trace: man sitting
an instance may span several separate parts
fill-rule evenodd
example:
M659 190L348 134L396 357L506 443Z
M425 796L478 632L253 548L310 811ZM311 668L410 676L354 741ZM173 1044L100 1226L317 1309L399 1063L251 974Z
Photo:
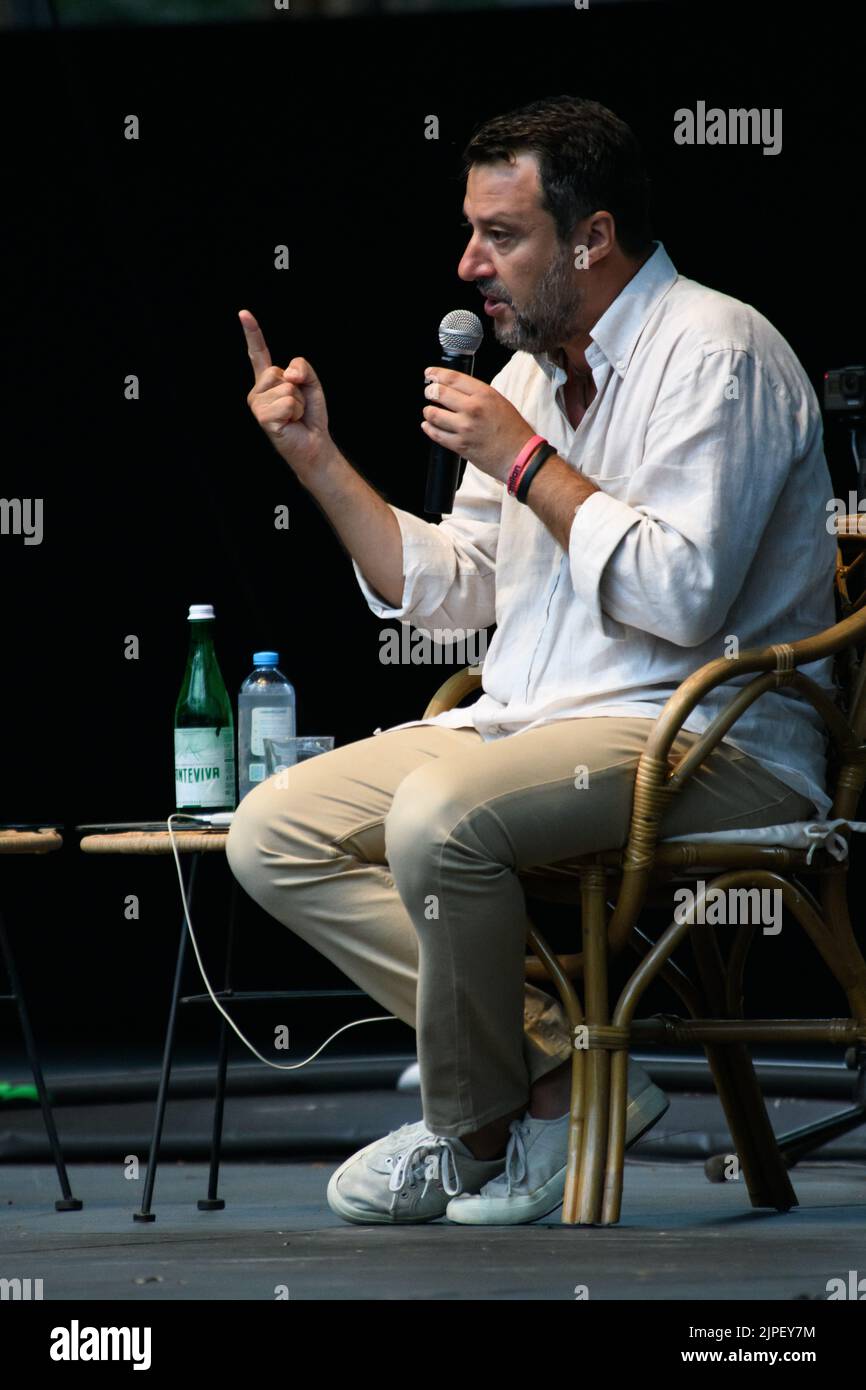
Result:
M807 637L832 624L835 543L823 524L831 487L816 396L790 345L753 307L681 276L649 230L646 177L631 129L596 102L563 97L537 103L484 124L467 146L465 215L471 235L457 273L481 292L499 342L514 354L490 384L437 366L428 368L423 431L468 462L452 510L436 525L385 502L336 448L329 434L323 387L306 358L275 368L254 317L242 312L256 381L248 399L258 422L333 524L372 612L425 630L497 628L483 667L483 692L473 705L403 724L298 765L284 787L271 778L243 799L227 841L231 870L258 903L417 1032L423 1119L365 1147L337 1168L327 1189L330 1206L349 1222L528 1222L551 1213L562 1200L566 1172L571 1040L559 1002L525 982L526 909L520 871L626 843L636 765L656 717L682 680L706 662L737 650ZM770 825L826 814L824 727L807 700L783 688L756 701L695 773L665 813L664 836ZM665 1112L667 1098L631 1063L627 1142L633 1142ZM672 746L674 757L686 752L732 695L731 683L701 700ZM379 432L393 407L386 377L371 373L365 430ZM830 660L803 669L830 689Z

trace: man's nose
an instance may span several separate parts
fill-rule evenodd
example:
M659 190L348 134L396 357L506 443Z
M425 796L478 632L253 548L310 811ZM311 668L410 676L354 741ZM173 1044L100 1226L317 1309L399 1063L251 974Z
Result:
M465 251L458 266L458 276L465 281L473 281L477 279L495 279L495 271L490 262L486 260L480 252L474 249L471 242Z

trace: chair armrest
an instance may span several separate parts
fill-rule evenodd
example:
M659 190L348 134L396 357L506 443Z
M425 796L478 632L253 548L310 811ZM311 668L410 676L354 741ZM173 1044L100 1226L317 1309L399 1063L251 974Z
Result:
M671 790L677 791L752 703L768 690L788 685L801 692L820 714L840 755L855 755L862 746L862 729L849 723L835 702L810 678L799 672L797 668L832 655L866 637L866 614L864 610L811 638L749 650L736 657L722 657L710 661L686 678L668 699L647 738L645 756L667 766L671 746L686 718L707 693L739 675L754 671L765 673L738 690L725 709L718 714L692 749L680 760L667 782Z
M628 839L623 855L623 881L610 924L610 945L615 952L624 946L644 899L658 842L660 823L671 799L744 712L766 690L789 685L803 693L824 719L841 761L858 765L848 791L858 796L866 776L866 748L862 739L864 716L859 697L854 703L851 724L822 688L795 668L825 658L866 639L866 610L861 610L813 637L746 651L738 656L711 660L684 680L667 701L649 733L636 772L633 804ZM685 719L708 692L745 672L764 672L739 690L678 763L670 763L670 749Z
M428 719L457 706L464 696L480 686L482 681L482 666L466 666L451 675L439 688L429 702L421 718Z

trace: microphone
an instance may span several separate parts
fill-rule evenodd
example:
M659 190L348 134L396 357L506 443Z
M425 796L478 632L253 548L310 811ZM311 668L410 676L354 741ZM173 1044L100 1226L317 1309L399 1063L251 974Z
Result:
M483 340L484 332L480 318L470 311L456 309L444 317L439 328L439 338L442 350L441 363L444 367L469 375L474 375L474 357ZM466 461L457 457L454 452L433 441L430 447L424 510L428 514L446 514L453 510L459 468Z

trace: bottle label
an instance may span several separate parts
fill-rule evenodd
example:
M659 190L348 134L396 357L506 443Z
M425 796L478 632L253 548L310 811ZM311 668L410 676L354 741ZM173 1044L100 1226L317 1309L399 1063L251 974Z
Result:
M208 808L235 804L235 776L233 731L224 725L217 733L217 728L177 728L174 732L175 756L176 806Z
M293 709L282 706L260 706L252 708L251 717L250 745L252 755L258 758L265 757L263 738L279 738L286 739L294 736L294 726Z

